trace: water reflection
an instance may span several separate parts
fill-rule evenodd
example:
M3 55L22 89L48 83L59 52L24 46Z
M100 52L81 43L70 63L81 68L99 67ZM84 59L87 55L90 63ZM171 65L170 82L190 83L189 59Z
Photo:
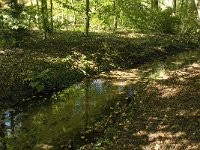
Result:
M1 144L10 148L15 150L30 149L42 149L43 146L52 147L57 143L61 141L66 141L64 142L75 140L76 135L80 132L85 130L96 121L100 119L107 113L109 109L118 99L119 94L125 93L125 89L122 85L120 86L115 85L110 81L106 81L99 79L93 80L87 80L79 84L75 85L60 92L54 94L50 99L51 102L41 106L37 104L35 106L33 105L27 109L20 108L13 110L7 110L1 113L1 117L3 118L1 122L1 128L0 133L1 139ZM131 96L131 92L127 92L127 96ZM131 89L127 91L132 91Z
M126 90L126 98L132 98L134 93L134 90L133 90L132 86L129 85Z

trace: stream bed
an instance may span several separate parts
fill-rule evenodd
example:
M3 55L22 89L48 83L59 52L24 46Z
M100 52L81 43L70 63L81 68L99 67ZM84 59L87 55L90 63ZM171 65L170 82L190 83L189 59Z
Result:
M165 78L170 69L176 69L196 62L200 65L200 51L197 50L181 53L168 59L163 62L159 59L152 63L148 63L136 69L128 70L123 72L119 71L107 75L105 74L98 79L88 79L78 84L76 84L68 88L49 96L33 99L33 103L27 105L0 111L0 149L18 150L45 149L60 149L55 145L58 144L59 146L58 139L69 144L79 142L80 139L77 139L77 135L84 131L89 126L91 126L113 110L112 106L117 102L129 98L133 98L135 89L133 85L136 84L145 78L151 80L157 78ZM68 147L73 149L73 144L72 147Z

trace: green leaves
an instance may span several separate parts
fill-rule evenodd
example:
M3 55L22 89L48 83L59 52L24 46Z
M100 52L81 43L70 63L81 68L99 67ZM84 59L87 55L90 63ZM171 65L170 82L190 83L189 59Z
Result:
M41 83L39 81L37 82L31 82L29 85L33 88L37 90L37 92L42 92L44 90L45 86Z
M38 75L32 74L28 76L25 80L26 81L30 82L29 83L29 86L33 89L34 89L38 92L42 92L45 88L45 79L46 81L49 77L48 74L50 70L49 69L45 69L47 70L44 70L40 73Z

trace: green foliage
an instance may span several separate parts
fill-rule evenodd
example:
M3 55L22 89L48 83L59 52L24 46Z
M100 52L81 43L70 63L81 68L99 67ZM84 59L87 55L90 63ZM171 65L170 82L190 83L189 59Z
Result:
M107 128L104 132L104 136L108 139L112 140L114 137L117 131L117 128L115 127L111 127Z
M82 65L82 71L83 71L85 75L90 74L90 66L89 61L88 61L86 56L81 56L80 61L80 62Z
M29 31L27 30L30 25L30 20L27 18L30 18L30 15L27 13L22 4L19 4L14 7L9 8L0 10L0 31L0 44L3 45L15 46L19 46L19 43L23 41L23 38L28 34L25 34Z
M106 41L102 43L102 46L100 50L99 49L100 53L97 53L93 54L93 56L97 65L98 69L98 72L104 71L108 71L116 67L114 60L114 58L115 58L120 54L114 49L119 47L112 47L112 45L108 44L110 43Z
M149 32L158 32L169 33L171 34L176 33L179 31L180 19L179 17L174 15L173 12L172 8L169 7L164 10L158 9L152 9L140 3L133 3L132 5L128 6L128 8L127 10L126 5L122 7L124 14L126 17L126 25L129 26L133 27L139 30Z
M100 150L103 148L101 147L107 146L105 147L110 147L112 145L111 141L110 141L107 139L99 139L96 143L94 149L95 150Z
M31 74L24 80L28 82L28 84L32 89L37 91L38 92L42 92L45 88L45 83L48 78L49 80L49 78L48 74L50 70L48 69L44 70L40 73L38 74Z
M161 8L152 8L150 1L134 0L115 0L111 1L107 0L90 0L90 26L93 31L110 30L116 27L115 20L117 20L117 27L124 28L130 28L144 32L160 32L164 33L173 34L191 32L196 32L199 27L197 26L196 19L197 14L195 5L193 1L177 1L177 5L175 10L172 6ZM46 32L51 32L48 26L51 24L50 20L53 20L55 30L79 30L83 31L85 26L85 1L68 0L66 1L57 0L53 0L53 14L51 14L50 10L50 4L45 4L33 2L31 4L27 2L21 3L16 3L11 7L5 7L5 9L1 9L0 16L0 27L1 33L7 35L1 35L1 43L5 43L8 41L7 43L15 43L16 37L12 37L11 35L16 33L11 33L13 29L15 30L19 28L28 29L32 29L43 30ZM159 6L164 4L163 3L159 3ZM7 37L11 37L8 40Z
M177 33L180 31L180 26L181 22L179 17L173 14L173 12L172 8L168 7L168 8L162 11L158 11L154 13L151 14L155 14L156 18L156 19L153 20L152 29L155 31L160 31L160 32L172 34ZM153 19L153 16L149 17Z

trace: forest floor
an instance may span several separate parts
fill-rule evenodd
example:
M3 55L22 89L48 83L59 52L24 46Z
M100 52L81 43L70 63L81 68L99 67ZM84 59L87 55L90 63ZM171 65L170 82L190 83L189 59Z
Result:
M160 34L150 34L132 33L126 32L115 35L111 34L106 34L92 33L86 38L82 32L59 32L52 34L45 40L42 39L42 34L37 32L33 32L23 36L15 47L0 47L0 67L1 71L0 78L0 93L1 97L0 99L1 107L3 104L10 105L16 105L20 102L25 101L33 96L39 95L64 88L82 80L85 76L92 76L101 72L122 68L131 68L143 63L159 57L166 57L184 50L198 47L198 41L189 36ZM9 46L9 39L7 44Z
M101 135L96 142L84 145L79 149L98 149L105 150L109 149L132 150L138 149L149 150L200 150L200 56L196 56L197 60L187 64L187 63L178 68L170 68L168 65L165 73L160 76L155 76L149 80L149 73L155 64L150 64L144 65L138 68L126 70L118 70L105 74L101 74L101 77L119 81L123 81L127 85L131 84L133 95L133 97L127 101L117 105L112 113L102 121L96 124L97 132L102 125L105 129L100 129ZM141 78L141 71L143 72L143 76Z
M184 51L198 47L198 42L189 36L185 37L181 35L141 34L123 35L99 34L91 33L90 37L85 37L82 33L74 32L57 33L53 34L46 40L42 40L42 36L38 32L30 34L17 48L12 48L4 47L0 48L0 68L1 72L0 77L0 103L8 105L16 105L34 96L61 89L80 81L85 77L90 77L96 74L112 70L109 74L101 74L100 76L107 78L114 78L127 81L127 84L131 84L136 81L138 82L130 86L135 88L133 99L128 99L127 102L123 102L116 104L115 111L98 123L97 124L100 128L106 125L106 128L100 129L101 133L95 143L90 143L83 146L79 149L121 149L125 150L134 149L181 149L200 149L200 114L199 110L200 106L199 100L200 94L199 78L200 74L200 63L195 63L176 69L169 70L167 78L157 78L150 80L146 78L137 78L137 69L129 69L136 68L140 69L140 65L158 58L166 59L167 57L178 53Z

